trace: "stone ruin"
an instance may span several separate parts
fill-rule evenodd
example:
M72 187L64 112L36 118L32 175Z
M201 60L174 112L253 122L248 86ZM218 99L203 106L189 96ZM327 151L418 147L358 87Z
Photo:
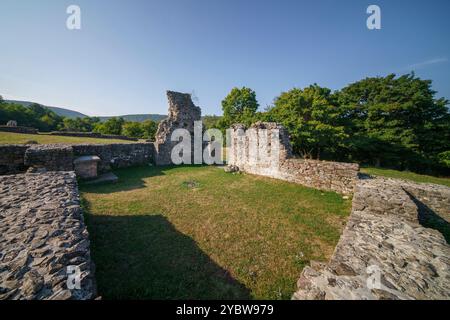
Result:
M259 122L247 129L244 125L233 125L231 132L231 145L228 151L230 171L241 171L297 183L309 187L336 192L353 197L353 207L347 224L329 263L313 262L302 271L293 299L450 299L450 248L441 232L424 226L429 219L437 219L444 225L450 223L450 188L431 184L418 184L395 179L361 179L358 164L299 159L293 157L287 131L279 124ZM76 145L0 145L0 299L96 299L94 265L91 259L89 239L80 204L76 177L92 178L111 169L151 163L162 165L172 164L170 151L179 141L171 141L171 135L177 128L184 128L194 135L194 121L201 120L201 109L194 105L189 94L168 91L169 116L159 124L155 143ZM80 268L82 290L67 289L68 266ZM275 138L280 144L277 162L269 161L260 152L269 154ZM258 147L260 153L252 153L252 145Z
M191 142L192 150L191 154L193 159L194 151L193 153L194 144L193 140L194 134L194 121L201 121L201 111L200 107L195 106L191 98L190 94L167 91L167 96L169 103L168 117L160 122L158 128L156 135L155 147L156 151L155 156L155 163L158 165L172 165L171 156L172 147L179 143L176 141L171 141L172 133L177 129L185 129L190 132L192 140Z
M294 300L375 300L382 299L407 300L450 299L450 247L441 232L426 226L428 221L438 221L443 228L450 223L450 188L444 186L429 184L420 184L397 179L375 178L373 179L359 179L353 199L352 211L347 224L331 258L328 263L313 262L304 268L297 284L299 289L293 295Z
M297 183L305 186L349 195L353 193L358 177L359 165L352 163L344 163L293 158L292 149L287 130L282 126L276 123L264 122L257 122L247 129L244 125L240 124L233 125L230 131L230 138L228 154L228 165L238 167L240 171L244 171L252 174L261 175ZM279 147L278 153L275 156L273 147L276 143Z

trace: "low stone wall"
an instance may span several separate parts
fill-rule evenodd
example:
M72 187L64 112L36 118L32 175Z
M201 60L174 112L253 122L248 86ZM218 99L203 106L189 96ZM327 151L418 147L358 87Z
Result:
M55 131L50 133L50 135L62 136L81 137L95 138L106 139L114 139L123 140L134 141L138 141L138 139L121 135L105 135L100 133L90 132L73 132L59 131Z
M298 291L293 295L294 299L450 299L450 248L440 231L423 227L420 223L427 220L422 201L427 202L433 214L449 213L450 188L443 186L413 183L394 179L377 178L359 180L353 199L352 213L331 259L328 264L312 262L310 266L305 267L298 281Z
M24 163L25 153L29 146L25 145L0 145L0 175L10 174L14 174L26 171L26 167Z
M37 134L38 132L38 130L34 128L18 126L10 126L0 125L0 132L10 132L14 133L31 134Z
M100 172L106 172L112 169L134 166L145 165L151 163L154 159L155 147L153 143L138 143L134 144L110 144L106 145L100 144L93 144L73 145L74 156L77 157L81 156L94 155L98 156L101 160L98 167Z
M41 174L23 174L4 176L0 176L0 299L24 299L28 300L43 299L57 300L76 299L92 299L96 297L96 290L93 265L90 254L90 244L80 205L76 178L74 172L49 172ZM71 269L79 272L80 285L79 289L70 289L67 284L71 273Z
M229 155L229 159L228 164L239 167L239 170L258 175L268 176L273 178L285 180L301 184L310 187L324 190L333 191L344 194L353 194L357 179L360 165L351 163L343 163L313 160L298 159L292 158L292 150L287 132L282 126L275 123L264 123L260 122L251 126L248 130L242 125L234 125L231 129ZM279 146L279 150L274 149L275 144Z
M28 148L25 153L24 161L24 165L28 167L39 168L44 168L48 171L73 171L73 150L70 145L52 144L48 145L33 145Z
M12 174L24 172L30 167L39 168L45 168L49 171L73 171L73 162L76 157L94 155L100 157L99 168L99 172L106 172L112 169L143 165L151 163L154 159L155 148L153 143L130 143L126 144L91 144L69 145L60 144L50 145L0 145L0 175Z

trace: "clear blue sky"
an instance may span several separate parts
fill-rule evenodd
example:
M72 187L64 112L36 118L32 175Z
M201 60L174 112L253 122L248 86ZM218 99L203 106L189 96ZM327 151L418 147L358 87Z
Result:
M115 115L135 113L167 113L166 89L186 92L195 91L204 114L221 114L220 103L233 86L248 86L255 90L262 109L270 103L276 95L293 87L302 87L315 83L335 89L368 76L385 75L392 72L405 73L413 70L421 77L433 80L439 95L450 99L450 0L415 1L315 0L302 1L232 0L123 0L119 1L107 0L0 0L0 94L7 98L26 99L54 106L66 107L91 115ZM80 5L82 12L82 30L70 32L66 27L66 8L71 4ZM382 30L369 31L366 26L366 8L371 4L378 4L382 11Z

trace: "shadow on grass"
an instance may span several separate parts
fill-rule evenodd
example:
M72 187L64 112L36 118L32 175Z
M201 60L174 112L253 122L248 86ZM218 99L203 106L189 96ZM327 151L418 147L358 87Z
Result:
M160 215L120 216L103 216L86 214L86 219L90 234L93 259L96 266L96 275L99 294L105 299L251 299L250 291L230 275L228 271L222 268L213 261L199 248L194 240L178 231L166 218Z
M113 171L118 177L119 181L113 184L107 183L92 185L86 184L81 181L79 183L81 190L87 192L97 194L106 194L115 192L135 190L135 189L146 188L144 179L151 177L160 176L165 175L167 171L177 169L200 168L206 165L182 165L178 166L172 165L170 166L144 166L129 168L117 169Z

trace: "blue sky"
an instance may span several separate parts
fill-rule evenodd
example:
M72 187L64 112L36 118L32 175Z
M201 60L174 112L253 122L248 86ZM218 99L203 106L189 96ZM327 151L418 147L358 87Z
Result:
M119 1L107 0L0 0L0 96L36 101L44 104L69 108L91 115L115 115L135 113L167 113L166 89L184 92L195 92L204 114L221 114L220 102L234 86L248 86L255 90L262 109L283 91L315 83L337 89L368 76L385 75L389 73L404 73L414 70L418 76L432 80L439 96L450 97L450 0L434 1L391 0L387 1L343 0L274 1L262 0L123 0ZM81 7L82 29L77 32L66 29L66 8L73 3ZM371 3L381 6L382 30L368 30L366 26L366 9Z

